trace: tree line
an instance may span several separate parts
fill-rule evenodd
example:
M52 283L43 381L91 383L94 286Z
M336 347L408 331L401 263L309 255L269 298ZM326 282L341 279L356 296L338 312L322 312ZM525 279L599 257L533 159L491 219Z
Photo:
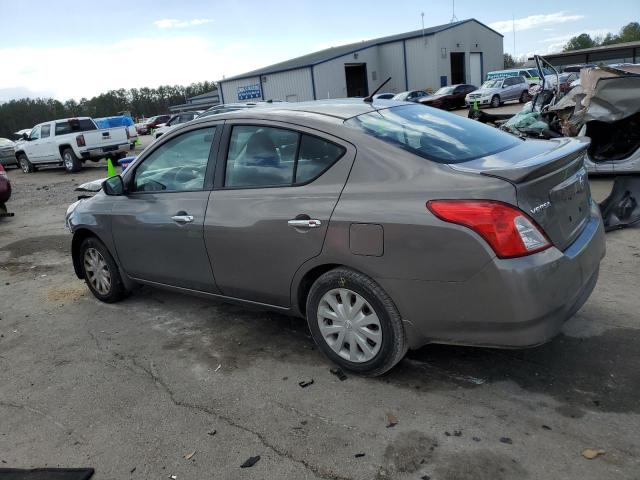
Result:
M611 45L621 43L636 41L640 41L640 23L636 22L631 22L622 27L618 34L608 33L603 36L592 36L586 33L583 33L577 36L572 37L563 48L564 52L601 46Z
M640 23L636 22L631 22L621 28L618 34L608 33L603 36L592 36L586 33L581 34L573 37L567 42L563 48L563 52L616 44L635 41L640 41ZM527 57L514 58L510 53L504 53L504 68L516 68L522 66L527 61Z
M49 98L28 98L13 100L0 104L0 137L13 138L13 133L21 129L30 128L39 123L55 119L81 116L96 117L112 116L121 111L129 111L134 118L143 116L147 117L168 112L169 106L185 103L187 98L215 90L216 86L214 82L205 81L192 84L188 86L162 86L155 88L137 88L112 90L89 99L83 97L78 101L71 99L63 102Z

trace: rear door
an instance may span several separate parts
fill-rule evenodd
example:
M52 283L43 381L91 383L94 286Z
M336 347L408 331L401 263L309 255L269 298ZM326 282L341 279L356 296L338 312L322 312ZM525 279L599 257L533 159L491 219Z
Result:
M293 276L303 263L321 252L329 220L346 181L355 156L355 148L345 141L310 129L272 122L254 122L247 124L238 120L227 123L216 175L216 186L212 194L205 222L205 240L218 286L224 295L268 304L286 307L290 305L290 289Z
M56 147L53 135L52 128L52 124L48 123L41 126L39 145L42 155L42 161L54 161L59 159L60 155Z
M112 233L118 256L125 271L134 278L190 289L211 292L217 291L203 237L203 226L210 192L213 182L213 159L216 155L220 129L215 126L192 128L162 142L135 164L125 177L127 195L115 197L112 218Z

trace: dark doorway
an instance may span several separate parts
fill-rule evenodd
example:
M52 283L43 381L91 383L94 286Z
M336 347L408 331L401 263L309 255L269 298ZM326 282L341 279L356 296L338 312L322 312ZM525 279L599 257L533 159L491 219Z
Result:
M465 83L465 52L450 52L451 74L451 85Z
M345 71L347 91L347 97L365 97L369 94L367 78L367 72L366 63L361 63L357 64L345 64Z

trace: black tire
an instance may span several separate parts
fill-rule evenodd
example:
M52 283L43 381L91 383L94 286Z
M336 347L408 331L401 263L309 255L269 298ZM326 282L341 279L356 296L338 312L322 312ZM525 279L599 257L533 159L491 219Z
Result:
M370 278L362 274L347 268L337 268L324 274L315 281L310 290L306 303L307 321L314 340L320 349L330 360L346 370L364 376L379 376L394 367L405 355L408 349L408 345L400 315L392 300L384 290ZM359 363L350 361L337 354L328 344L321 334L317 314L321 299L328 291L339 288L348 289L364 298L374 311L380 322L382 337L380 349L371 360Z
M523 90L519 99L519 103L525 103L530 100L531 97L528 92L529 91Z
M82 270L86 284L94 296L99 300L106 303L114 303L123 299L128 293L122 281L120 273L115 261L104 244L95 237L88 237L82 243L78 252L80 264L82 265ZM110 277L110 285L107 291L100 292L94 285L87 270L88 266L85 256L90 248L98 252L103 260Z
M80 171L82 167L82 163L75 154L71 148L67 148L62 151L63 164L65 169L68 173L74 173Z
M491 100L490 105L492 108L496 108L500 106L500 98L498 95L494 95Z
M36 170L33 164L29 161L28 157L24 154L20 154L18 157L18 164L23 173L32 173L36 171Z

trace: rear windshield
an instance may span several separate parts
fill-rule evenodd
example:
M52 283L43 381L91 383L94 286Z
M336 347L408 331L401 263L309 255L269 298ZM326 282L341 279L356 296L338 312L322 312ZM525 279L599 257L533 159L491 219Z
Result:
M463 162L497 153L514 147L521 142L517 137L475 121L450 113L420 105L407 105L368 113L349 119L346 124L384 141L398 146L415 154L436 162L450 164Z
M98 129L91 119L70 119L70 120L61 122L57 122L55 126L55 134L56 136L68 134L74 132L81 132L94 130Z

